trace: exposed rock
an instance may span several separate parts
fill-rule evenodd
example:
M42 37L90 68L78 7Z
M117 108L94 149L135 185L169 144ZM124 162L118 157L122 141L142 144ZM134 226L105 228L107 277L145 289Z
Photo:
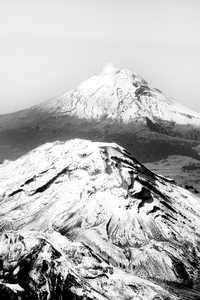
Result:
M188 191L176 185L172 180L154 174L127 153L126 150L116 144L98 143L78 139L70 141L45 144L17 160L0 165L0 226L1 230L0 251L0 291L1 299L48 299L142 299L147 300L166 299L200 299L200 293L196 287L199 283L200 269L199 261L200 221L200 200Z

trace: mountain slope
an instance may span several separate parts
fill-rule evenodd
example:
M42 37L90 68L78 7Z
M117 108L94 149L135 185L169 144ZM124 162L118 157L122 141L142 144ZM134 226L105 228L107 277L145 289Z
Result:
M186 156L176 155L172 156L170 156L166 159L159 161L151 163L147 163L146 166L151 170L156 173L161 174L167 177L171 177L175 179L178 185L182 186L188 189L196 194L200 194L199 184L200 172L200 161L191 158Z
M7 299L7 295L19 296L23 299L138 299L151 300L160 299L164 300L169 299L180 300L199 299L200 293L198 289L200 269L199 261L200 213L200 200L188 191L175 185L172 180L154 174L136 160L123 148L113 143L97 143L77 139L66 142L58 142L46 144L32 151L14 162L6 162L0 166L0 193L1 197L0 208L1 220L0 224L1 232L0 246L1 268L0 294Z

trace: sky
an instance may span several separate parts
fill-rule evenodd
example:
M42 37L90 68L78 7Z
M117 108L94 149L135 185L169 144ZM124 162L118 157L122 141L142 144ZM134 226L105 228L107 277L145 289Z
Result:
M194 0L16 0L0 0L0 114L7 113L26 108L61 94L66 90L76 87L80 82L101 71L105 64L112 62L116 67L129 69L141 75L155 87L160 89L169 96L193 109L200 112L200 0Z

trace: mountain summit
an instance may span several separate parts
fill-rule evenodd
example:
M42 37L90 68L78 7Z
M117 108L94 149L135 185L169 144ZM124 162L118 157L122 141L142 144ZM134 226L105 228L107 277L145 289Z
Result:
M80 118L93 119L101 120L102 119L109 119L126 123L137 121L146 122L146 117L152 121L161 120L183 125L189 124L195 126L200 126L200 114L193 111L169 98L159 90L153 87L141 77L137 74L127 69L119 69L110 64L109 64L104 67L102 72L98 75L93 76L87 80L82 82L78 87L50 101L46 102L41 105L41 108L55 114L66 114L76 116Z

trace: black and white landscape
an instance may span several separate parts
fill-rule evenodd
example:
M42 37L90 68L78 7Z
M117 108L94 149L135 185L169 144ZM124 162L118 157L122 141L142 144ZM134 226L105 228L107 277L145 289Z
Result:
M198 33L200 26L200 0L44 0L0 0L0 300L200 300L200 94L200 37Z
M99 75L92 77L64 95L22 111L0 117L1 154L0 177L0 228L1 232L0 245L1 268L0 279L0 289L1 299L149 299L175 299L179 300L200 299L199 281L200 205L198 194L200 159L198 148L200 136L200 115L165 96L160 90L153 88L142 78L129 70L120 70L108 65ZM179 185L185 185L185 189L177 185L172 178L177 179Z

